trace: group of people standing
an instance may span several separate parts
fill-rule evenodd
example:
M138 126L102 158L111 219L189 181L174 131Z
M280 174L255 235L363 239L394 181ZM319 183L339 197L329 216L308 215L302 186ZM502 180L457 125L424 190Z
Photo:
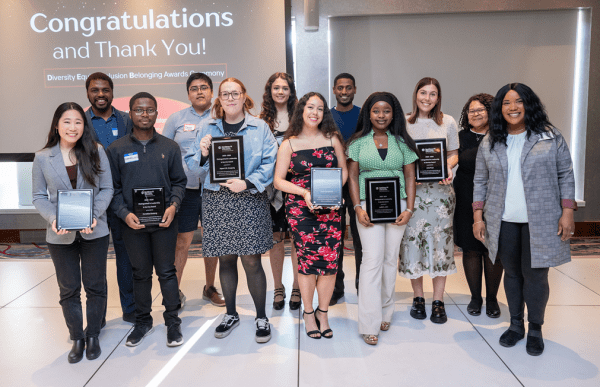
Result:
M443 300L447 275L457 272L454 256L454 242L463 249L463 263L472 298L466 310L476 317L482 311L482 271L486 282L486 314L493 319L500 316L497 294L504 267L511 326L500 338L501 345L513 346L525 336L524 304L528 309L527 353L537 356L544 351L541 331L548 294L548 268L570 261L569 239L573 233L574 181L569 151L563 137L551 124L537 95L524 84L508 84L494 96L479 93L468 100L460 116L460 131L454 119L441 111L442 93L438 80L424 77L415 87L411 112L406 115L395 95L388 92L371 93L361 108L353 105L357 81L347 72L335 77L333 91L338 104L330 110L323 95L311 91L298 100L292 76L275 72L266 83L260 117L251 114L254 104L241 80L229 77L220 83L213 103L213 81L203 73L193 73L185 84L191 106L170 116L161 135L154 130L158 107L155 97L143 91L131 97L129 115L112 108L113 81L103 73L90 74L85 87L92 107L86 112L76 103L64 103L56 110L45 147L35 155L33 171L33 203L48 222L47 240L60 288L60 301L73 344L68 362L97 358L101 352L98 337L106 318L106 256L111 230L115 249L123 319L136 324L125 345L136 346L154 329L151 313L152 270L156 270L162 292L168 347L184 343L178 315L186 300L179 287L194 231L202 219L206 280L202 298L227 309L214 334L218 338L226 338L241 321L236 309L239 256L256 310L256 341L263 344L271 339L271 327L265 310L267 282L260 255L269 252L275 287L273 309L285 308L286 291L282 281L285 232L291 232L294 279L289 299L289 309L303 308L306 334L314 339L334 337L327 310L344 296L343 251L348 211L356 258L358 302L358 330L366 344L377 345L380 333L392 327L396 273L410 279L414 294L410 315L417 320L427 318L422 276L430 275L434 288L430 320L442 324L448 320ZM74 233L56 229L56 190L88 187L94 190L93 225ZM391 223L372 223L366 211L365 178L396 177L400 180L401 214ZM212 183L209 150L214 137L239 136L243 138L244 178ZM448 179L433 183L416 183L415 173L419 155L415 140L444 138L447 146ZM341 168L345 203L340 207L318 207L312 203L310 174L312 168ZM158 226L143 226L133 211L132 191L137 187L164 187L167 208ZM80 293L82 280L87 296L87 327L84 331ZM217 261L223 297L214 286ZM312 306L316 289L318 306Z

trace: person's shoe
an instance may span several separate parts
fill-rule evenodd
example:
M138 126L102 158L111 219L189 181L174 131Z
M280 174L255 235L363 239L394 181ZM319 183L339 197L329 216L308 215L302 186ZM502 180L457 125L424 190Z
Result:
M421 320L421 319L425 319L427 316L425 306L425 299L422 297L414 297L413 302L410 313L411 317Z
M138 346L142 342L145 337L149 335L154 331L154 327L150 325L140 324L136 324L131 334L127 338L126 342L126 346L133 347Z
M225 314L221 322L217 327L214 334L216 338L224 338L228 336L232 331L235 328L239 325L240 320L238 314L234 315Z
M519 341L524 338L524 333L521 333L516 331L509 328L502 334L499 340L499 344L505 347L514 347L517 343Z
M73 343L72 348L68 355L68 362L72 364L76 363L82 360L85 347L85 341L84 339L80 339L78 340L74 340Z
M544 344L542 335L541 331L533 331L529 330L527 337L526 347L526 351L529 355L534 356L538 356L542 354L544 350Z
M333 333L332 329L325 329L327 330L321 331L321 336L327 339L329 339L333 338ZM317 317L316 312L315 315L315 320L318 328L320 331L320 321ZM318 308L315 310L321 313L326 314L328 313L328 310L326 311L324 311Z
M321 339L321 333L319 329L319 326L317 330L307 331L306 324L306 320L304 316L305 315L310 315L315 313L315 310L311 311L313 312L309 312L303 311L303 318L305 321L305 331L308 337L312 338L313 339ZM316 318L315 321L316 323Z
M255 322L257 327L256 331L255 340L258 343L264 343L268 342L271 338L271 330L269 321L267 317L257 318L256 317Z
M292 289L291 296L290 294L289 306L290 310L298 310L301 305L301 294L299 289Z
M280 310L284 308L285 304L285 288L282 284L281 288L278 288L274 290L274 294L273 309L276 310ZM280 298L280 300L279 301L276 299Z
M488 301L490 302L486 302L486 315L491 318L499 318L501 314L501 311L499 305L497 301Z
M379 336L375 335L362 334L363 339L365 342L366 343L370 345L377 345L378 341L378 337Z
M89 360L93 360L99 357L101 353L101 350L98 337L89 337L87 338L86 339L86 358Z
M392 322L382 322L380 325L380 330L383 331L388 331L390 329L391 323Z
M223 297L217 290L214 286L209 286L208 288L205 284L203 291L203 294L202 298L207 301L210 301L212 305L220 307L224 307L225 305L225 301Z
M182 345L184 341L183 338L181 331L181 328L179 323L174 323L167 327L167 346L172 347L174 347Z
M344 297L344 294L339 295L333 294L329 304L329 306L333 306L337 304L338 303L340 299Z
M123 321L130 323L135 324L136 321L135 312L131 312L129 313L123 313L123 318L122 316Z
M475 300L471 300L467 307L467 311L470 315L474 316L478 316L481 315L482 301Z
M447 322L447 315L445 309L444 303L443 302L439 300L435 300L432 304L432 314L430 318L431 321L438 324L442 324L446 322Z

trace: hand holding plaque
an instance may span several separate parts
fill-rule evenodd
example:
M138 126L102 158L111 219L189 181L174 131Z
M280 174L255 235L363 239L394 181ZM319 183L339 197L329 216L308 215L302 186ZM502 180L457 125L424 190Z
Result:
M342 197L342 168L311 168L311 201L314 206L325 207L338 207L343 204Z
M165 196L163 187L153 187L149 188L133 188L133 212L141 224L146 225L158 225L161 223L165 210Z
M429 139L415 140L417 148L417 152L419 159L416 164L416 181L421 183L428 182L436 182L444 180L448 178L447 158L446 138L438 138L436 139Z
M232 136L230 137L213 137L210 146L209 158L210 166L210 183L221 183L231 179L245 180L244 163L243 136Z
M93 189L75 189L73 190L58 190L57 195L57 204L56 227L57 231L64 230L83 230L91 227L93 222Z

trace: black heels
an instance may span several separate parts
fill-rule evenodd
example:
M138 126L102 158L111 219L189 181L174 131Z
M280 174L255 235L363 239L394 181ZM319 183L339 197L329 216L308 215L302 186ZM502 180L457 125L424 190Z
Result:
M85 340L83 339L78 339L80 340L75 340L74 339L72 348L68 355L68 362L72 364L77 363L82 360L85 347Z
M333 336L333 332L331 329L327 329L324 331L320 332L322 337L329 339L331 339ZM315 313L315 321L317 325L317 327L320 331L320 322ZM315 310L325 314L329 313L327 312L329 311L324 311L318 308Z
M274 294L273 309L278 310L280 310L284 308L285 302L285 288L282 284L281 288L277 288L274 290ZM276 301L277 297L281 297L281 301Z
M306 331L307 336L313 339L319 339L321 338L321 334L320 330L315 330L311 331ZM315 313L315 310L311 311L313 312L309 312L303 311L303 317L304 319L304 315L310 315ZM317 324L318 329L319 327L319 323L315 316L315 321ZM318 334L318 336L312 336L310 335L315 335Z
M290 296L289 305L290 310L298 310L301 304L301 294L299 289L293 288ZM294 301L295 297L298 301Z

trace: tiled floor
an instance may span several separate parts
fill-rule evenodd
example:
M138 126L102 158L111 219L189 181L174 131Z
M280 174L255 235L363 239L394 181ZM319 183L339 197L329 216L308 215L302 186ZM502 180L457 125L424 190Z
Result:
M273 337L269 343L261 345L254 342L253 307L241 266L238 299L241 324L229 337L221 340L214 338L213 331L224 311L202 300L201 293L204 284L203 261L198 258L191 259L186 267L182 288L188 300L181 317L185 345L168 349L157 280L153 289L155 330L139 347L127 348L123 342L132 326L121 320L114 259L108 259L108 278L109 292L107 324L100 337L103 352L99 359L71 365L65 360L71 345L58 301L58 287L50 259L0 259L0 386L215 386L219 385L250 386L600 386L600 336L597 329L600 318L600 255L579 256L570 263L550 270L551 294L544 327L546 350L540 358L526 355L524 339L514 348L500 347L498 338L508 325L508 313L503 289L499 295L503 315L498 320L467 315L466 308L470 295L458 256L459 272L448 278L445 301L449 319L444 326L412 319L408 313L412 297L410 282L398 276L396 287L396 310L391 329L381 334L379 346L367 346L357 333L357 300L354 284L353 255L346 254L346 295L342 303L330 308L330 320L336 336L331 340L312 340L307 337L298 311L274 311L268 305L268 315L273 326ZM273 285L268 257L262 260L268 279L268 301L273 299ZM284 275L288 296L291 289L292 268L290 260L286 259ZM425 279L428 313L431 297L431 281Z

